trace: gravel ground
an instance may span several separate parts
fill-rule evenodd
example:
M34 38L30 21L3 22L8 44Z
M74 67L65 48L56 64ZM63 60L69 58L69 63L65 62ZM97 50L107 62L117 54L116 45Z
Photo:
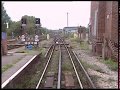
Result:
M110 88L118 88L118 72L116 71L111 71L108 67L108 66L101 62L99 58L100 57L94 56L93 56L91 51L89 50L81 50L80 48L76 47L72 50L74 51L75 51L75 52L79 58L81 60L85 63L87 63L87 65L93 65L91 66L95 68L87 68L85 67L86 68L88 73L93 81L94 85L95 83L96 88L102 88L100 89L107 88L105 89ZM71 42L68 40L65 41L71 44L74 42ZM99 71L96 69L97 68L99 68Z

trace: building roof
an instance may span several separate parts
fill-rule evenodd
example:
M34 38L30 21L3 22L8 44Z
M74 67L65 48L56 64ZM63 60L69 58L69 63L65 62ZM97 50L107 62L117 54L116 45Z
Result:
M78 27L65 27L62 29L78 29Z

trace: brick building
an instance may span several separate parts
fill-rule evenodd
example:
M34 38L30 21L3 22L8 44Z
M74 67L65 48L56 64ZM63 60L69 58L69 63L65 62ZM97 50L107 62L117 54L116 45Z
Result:
M118 50L118 2L116 1L92 1L91 4L91 11L90 22L89 27L90 25L89 38L91 39L89 39L92 44L92 51L95 55L99 55L103 57L104 58L117 58L118 53L117 48Z

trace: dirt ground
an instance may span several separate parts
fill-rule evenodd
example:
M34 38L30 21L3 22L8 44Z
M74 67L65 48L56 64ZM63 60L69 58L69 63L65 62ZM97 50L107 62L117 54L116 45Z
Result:
M85 64L83 65L87 71L91 79L96 87L96 88L100 89L99 88L103 89L103 88L107 89L110 88L114 89L113 88L117 89L118 87L118 73L117 71L113 71L108 68L108 66L100 61L100 57L96 56L93 56L91 50L90 46L89 45L89 50L81 50L78 46L74 48L73 47L73 51L75 51L75 52L79 58L80 60L81 61ZM67 39L66 42L67 42L71 45L74 43L72 42L71 41Z

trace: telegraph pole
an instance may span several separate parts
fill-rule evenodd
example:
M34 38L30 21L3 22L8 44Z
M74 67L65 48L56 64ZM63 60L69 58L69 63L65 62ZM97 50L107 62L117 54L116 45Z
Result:
M68 26L68 11L67 13L67 28Z

